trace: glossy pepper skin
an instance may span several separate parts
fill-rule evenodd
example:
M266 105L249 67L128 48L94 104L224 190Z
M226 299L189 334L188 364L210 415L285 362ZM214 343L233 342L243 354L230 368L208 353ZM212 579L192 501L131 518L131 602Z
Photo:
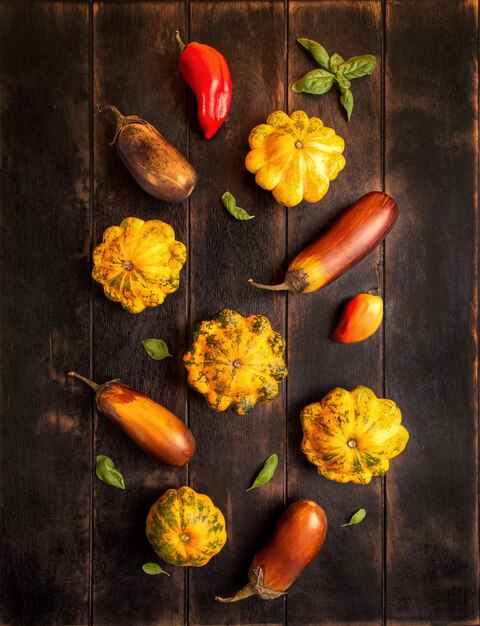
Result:
M354 343L362 341L374 334L381 325L383 318L383 299L379 296L366 293L361 293L350 299L346 305L341 318L337 326L332 334L332 339L339 343Z
M118 426L142 449L159 462L172 467L180 467L189 462L195 452L195 440L191 432L183 422L167 409L141 393L115 380L99 385L74 372L69 372L69 375L78 378L93 388L96 393L96 401L98 409L108 418Z
M269 290L286 290L296 293L308 293L316 291L331 283L371 252L386 236L393 226L398 216L398 206L390 196L381 192L371 192L362 197L337 217L324 233L297 255L290 264L283 283L271 286L259 284L250 279L249 283L256 287Z
M232 82L229 67L223 55L211 46L195 42L184 44L180 38L178 30L176 36L181 52L179 63L180 74L195 94L198 106L197 113L199 122L206 139L212 138L226 119L230 108L232 97Z
M326 514L318 504L310 500L297 500L286 509L280 519L271 538L254 558L248 573L249 583L232 597L228 598L215 597L218 602L235 602L255 594L264 599L272 599L282 596L295 580L317 555L320 551L324 542L328 526Z

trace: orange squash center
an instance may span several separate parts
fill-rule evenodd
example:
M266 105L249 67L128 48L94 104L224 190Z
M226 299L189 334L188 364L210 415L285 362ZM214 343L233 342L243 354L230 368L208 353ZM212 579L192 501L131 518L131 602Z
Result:
M357 446L357 442L354 440L352 439L347 442L347 446L352 449L356 447Z
M124 269L128 270L128 271L133 269L134 267L133 263L131 261L127 260L128 261L124 261L122 265Z

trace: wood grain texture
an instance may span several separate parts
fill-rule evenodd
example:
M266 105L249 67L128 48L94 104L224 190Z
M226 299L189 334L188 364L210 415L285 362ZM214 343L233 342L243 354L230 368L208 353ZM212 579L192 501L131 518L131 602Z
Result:
M39 3L26 10L12 2L0 4L0 113L2 162L0 175L1 231L0 273L3 295L0 311L1 355L1 395L0 492L1 542L0 623L12 625L85 624L88 619L90 487L90 400L72 388L65 374L69 367L89 368L89 282L88 278L89 192L88 6ZM52 66L57 73L52 81Z
M386 258L387 273L386 370L387 391L400 405L412 440L387 480L387 535L387 613L389 622L478 623L477 415L478 389L476 375L477 344L476 259L477 160L478 130L476 119L478 94L477 53L478 49L477 4L472 2L445 3L432 1L420 4L411 1L387 4L386 113L386 188L398 201L403 216L387 245Z
M231 112L226 122L213 139L205 141L200 134L193 100L190 108L191 160L198 173L198 186L190 201L191 237L191 293L190 316L191 326L226 307L234 308L244 315L256 313L267 315L276 331L284 332L284 296L259 293L247 284L248 277L258 275L265 268L281 268L284 254L285 211L273 201L270 193L260 190L244 167L249 132L257 124L264 122L268 114L284 105L284 7L282 2L200 2L190 4L190 40L208 43L224 54L230 66L234 88ZM285 411L284 406L284 384L280 384L280 395L275 401L256 405L249 415L237 416L228 411L219 414L208 409L204 399L195 392L190 393L190 422L198 444L197 455L190 465L190 485L198 491L207 493L225 513L229 538L224 550L205 567L190 572L189 619L191 624L283 624L284 614L283 601L265 603L255 597L234 605L215 604L213 595L228 595L245 584L247 571L254 554L273 527L283 508ZM264 461L273 451L279 455L280 463L273 481L261 489L244 493ZM249 222L236 222L223 208L220 197L227 190L234 194L239 204L257 217Z
M4 296L0 303L0 625L23 626L329 625L479 625L478 450L478 0L224 0L16 2L0 0L0 275ZM191 342L193 326L225 307L266 315L286 339L289 374L276 401L257 405L249 416L215 413L187 384L182 355ZM361 383L398 402L411 438L403 455L393 460L386 480L374 479L370 485L342 485L320 478L301 452L300 410L336 386L352 388ZM284 210L244 167L249 131L277 108L319 116L345 139L347 164L321 203ZM158 307L133 316L105 297L101 286L91 281L91 252L106 228L129 216L168 221L189 250L179 290ZM383 183L400 207L400 218L382 247L321 292L296 296L254 290L245 281L280 282L291 259L346 207L368 191L381 190ZM245 584L250 561L271 534L286 504L300 498L314 499L325 508L330 524L324 549L283 598L267 602L254 597L234 605L215 604L214 594L228 595ZM155 462L93 408L92 391L64 375L72 368L101 382L116 377L160 402L190 424L197 441L197 452L187 469L169 469ZM228 543L205 568L170 568L154 555L145 536L145 518L152 503L168 488L186 484L210 496L227 518ZM95 103L109 103L148 120L191 160L198 173L198 185L188 202L170 206L143 193L111 147L114 119L95 110ZM175 29L187 40L208 43L226 55L233 76L233 101L230 116L214 138L206 142L197 123L195 99L180 77ZM348 124L335 87L325 96L295 95L288 87L316 64L295 39L308 36L344 56L375 53L378 64L373 76L352 81L355 106ZM336 345L328 338L348 298L385 281L386 316L381 330L360 345ZM110 454L126 479L125 492L97 481L92 463L96 454ZM260 489L244 493L266 458L275 451L281 460L273 481ZM228 189L256 219L237 222L224 210L219 197ZM144 352L140 340L150 337L166 339L173 357L157 363ZM368 517L357 527L339 528L357 508L366 507ZM150 561L161 563L172 577L145 575L140 567Z
M317 293L301 295L289 295L288 312L288 337L290 373L288 381L288 422L289 428L288 501L303 497L315 500L325 509L329 520L329 528L324 546L318 558L290 590L287 606L288 624L380 623L382 618L382 508L381 479L374 479L369 486L335 483L319 477L300 450L302 434L299 415L303 407L322 398L329 390L339 386L350 390L360 384L369 386L381 397L383 384L381 331L360 344L342 345L333 343L329 336L339 318L342 307L349 298L374 286L382 286L382 249L378 249L338 280ZM289 85L316 66L314 59L295 41L300 36L320 42L330 54L337 52L347 59L353 55L370 53L377 57L378 67L371 77L351 81L355 102L351 121L347 123L336 86L327 94L318 96L289 92L289 112L300 109L320 118L345 139L346 167L331 184L328 193L320 203L311 205L304 203L288 212L288 256L290 260L317 236L334 217L365 193L382 189L381 94L381 65L382 43L381 9L380 2L327 2L319 3L291 2L289 20ZM359 507L367 508L367 517L360 527L339 528Z
M166 468L147 456L114 425L98 413L95 436L95 454L106 454L112 457L124 475L127 490L121 492L95 480L94 494L95 510L93 560L93 623L102 625L141 624L164 624L170 626L184 623L184 569L164 566L172 577L146 575L141 569L143 562L159 561L145 538L145 520L150 507L167 488L180 486L186 482L186 470ZM185 27L185 15L183 2L95 5L94 22L94 54L95 102L115 104L124 114L139 114L152 124L182 152L186 154L186 91L177 71L178 50L174 37L175 29ZM100 285L95 284L93 328L94 376L101 382L117 377L130 386L148 395L185 420L186 388L179 382L184 376L181 360L185 344L187 280L184 267L179 290L167 297L163 305L135 315L128 314L120 305L107 300ZM126 170L113 147L109 146L114 128L113 120L106 114L95 114L95 203L94 244L98 244L105 229L128 216L162 220L172 225L178 240L187 243L187 204L168 205L146 194ZM154 337L166 340L173 357L160 362L152 360L144 351L140 340Z

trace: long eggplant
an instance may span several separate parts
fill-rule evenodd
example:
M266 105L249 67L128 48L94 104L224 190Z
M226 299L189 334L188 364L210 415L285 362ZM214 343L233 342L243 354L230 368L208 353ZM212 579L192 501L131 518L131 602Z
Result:
M141 448L148 454L163 464L173 467L180 467L189 462L195 452L195 440L190 430L181 420L167 409L143 394L121 383L117 380L113 380L100 385L74 372L68 374L81 380L90 386L96 392L96 403L99 410L108 418L118 426Z
M386 236L393 226L398 216L398 207L394 200L386 193L372 192L365 195L347 209L312 243L295 257L289 266L283 282L277 285L262 285L249 278L250 285L263 289L278 291L285 290L297 293L307 293L316 291L331 283L371 252Z

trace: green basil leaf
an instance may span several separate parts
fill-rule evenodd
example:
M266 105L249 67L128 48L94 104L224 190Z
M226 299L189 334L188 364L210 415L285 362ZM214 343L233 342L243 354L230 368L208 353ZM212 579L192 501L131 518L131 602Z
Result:
M340 69L335 76L335 81L339 84L340 88L345 90L350 88L351 84L351 83L343 74Z
M142 565L142 570L146 573L150 575L153 575L164 574L170 577L170 574L164 570L163 570L161 566L155 563L146 563Z
M242 221L246 221L254 218L254 215L249 215L247 211L237 206L235 197L228 191L223 194L221 198L224 206L229 213L236 219Z
M278 457L275 453L267 458L262 468L258 474L254 482L251 487L246 490L247 492L255 488L257 488L266 484L271 480L275 472L278 465Z
M341 103L345 109L347 113L347 118L350 122L351 115L353 108L353 95L350 89L345 89L340 86L341 93L340 100Z
M329 68L332 72L336 73L341 65L345 63L344 59L337 53L334 53L330 58L329 64Z
M322 67L327 70L329 69L329 56L327 52L324 47L320 44L312 40L305 38L300 38L296 40L307 50L311 53L317 63Z
M339 68L347 79L355 79L372 74L376 67L376 58L372 55L362 55L360 56L356 56L349 59Z
M291 88L295 93L302 93L300 92L319 95L328 92L334 83L335 76L326 70L322 69L316 69L309 72L293 84Z
M98 455L96 458L96 469L95 471L98 478L107 484L121 489L125 489L125 483L122 475L116 468L111 458L104 455Z
M142 344L145 350L153 360L162 360L167 357L172 356L169 352L168 346L164 341L160 339L151 338L142 340Z
M348 523L341 525L341 527L344 527L354 525L360 523L366 516L366 510L363 508L361 508L355 512L351 517Z

